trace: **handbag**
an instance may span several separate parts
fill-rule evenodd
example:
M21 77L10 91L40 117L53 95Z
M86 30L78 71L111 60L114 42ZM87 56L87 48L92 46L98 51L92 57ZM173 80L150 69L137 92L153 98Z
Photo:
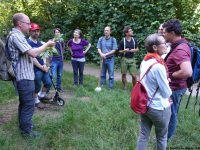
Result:
M140 114L144 114L146 113L148 108L147 109L148 98L149 100L147 92L144 86L141 82L145 75L149 72L153 65L157 64L159 62L156 62L152 64L147 70L141 79L138 81L136 83L132 90L131 95L131 105L130 103L131 108L135 113ZM152 100L156 93L158 89L159 88L157 88L150 101L150 104Z

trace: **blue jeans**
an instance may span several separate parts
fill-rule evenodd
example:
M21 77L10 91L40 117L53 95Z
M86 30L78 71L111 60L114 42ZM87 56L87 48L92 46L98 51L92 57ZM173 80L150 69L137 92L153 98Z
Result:
M19 80L21 81L17 81L17 88L19 95L19 106L18 111L19 127L21 131L21 133L30 133L32 129L32 117L34 112L35 104L34 95L35 89L35 85L33 80Z
M62 74L63 70L63 61L55 61L55 60L51 62L51 72L52 78L53 80L56 74L57 76L56 89L62 88L61 87Z
M114 57L110 58L108 58L103 60L102 70L101 75L101 83L104 87L106 84L106 73L108 69L109 77L109 88L112 89L114 85Z
M73 69L74 83L74 85L78 85L78 77L79 79L79 85L83 85L83 76L84 66L85 62L75 61L77 60L71 60L72 65Z
M51 80L49 73L50 72L45 72L38 70L35 72L35 81L34 79L35 83L35 93L38 93L41 89L42 81L44 85L44 86L47 90L48 92L50 90L51 84L52 83Z
M176 129L177 121L177 117L180 104L182 97L185 93L187 89L185 87L184 89L173 91L172 92L171 99L172 97L173 104L171 106L171 112L172 112L168 128L168 139L170 139L174 134Z

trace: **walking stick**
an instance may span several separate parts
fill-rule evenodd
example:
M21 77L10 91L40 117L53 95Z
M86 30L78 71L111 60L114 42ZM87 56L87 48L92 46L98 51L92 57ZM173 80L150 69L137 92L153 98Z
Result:
M101 90L101 75L103 62L103 57L100 61L100 70L99 74L98 85L95 89L96 92L100 92Z

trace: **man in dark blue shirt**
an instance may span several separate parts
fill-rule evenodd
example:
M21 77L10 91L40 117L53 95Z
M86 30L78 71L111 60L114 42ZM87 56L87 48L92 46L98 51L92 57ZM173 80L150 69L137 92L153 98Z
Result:
M49 68L46 65L46 64L43 59L39 56L37 56L37 57L33 59L34 66L35 80L34 78L35 86L35 106L40 109L44 109L45 107L45 105L40 102L40 99L47 99L47 100L51 99L51 98L47 96L46 92L50 90L51 85L51 81L50 76L48 72ZM29 44L32 48L41 47L39 46L43 45L41 41L38 40L38 39L40 35L40 27L39 25L35 23L31 23L30 36L27 40ZM43 81L44 86L42 89L42 91L40 92L42 84Z
M134 57L135 52L139 51L138 46L137 40L132 37L133 36L133 32L130 26L126 26L123 31L125 36L120 42L119 46L118 51L120 54L122 58L121 61L121 66L122 80L124 88L125 89L127 89L127 81L126 76L128 70L129 72L132 77L132 85L134 86L136 82L136 63Z

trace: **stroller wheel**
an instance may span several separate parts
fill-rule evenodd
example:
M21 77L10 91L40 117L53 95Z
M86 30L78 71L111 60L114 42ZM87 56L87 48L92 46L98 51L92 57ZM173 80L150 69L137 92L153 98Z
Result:
M56 98L56 102L58 106L64 106L65 102L62 98L58 97Z

